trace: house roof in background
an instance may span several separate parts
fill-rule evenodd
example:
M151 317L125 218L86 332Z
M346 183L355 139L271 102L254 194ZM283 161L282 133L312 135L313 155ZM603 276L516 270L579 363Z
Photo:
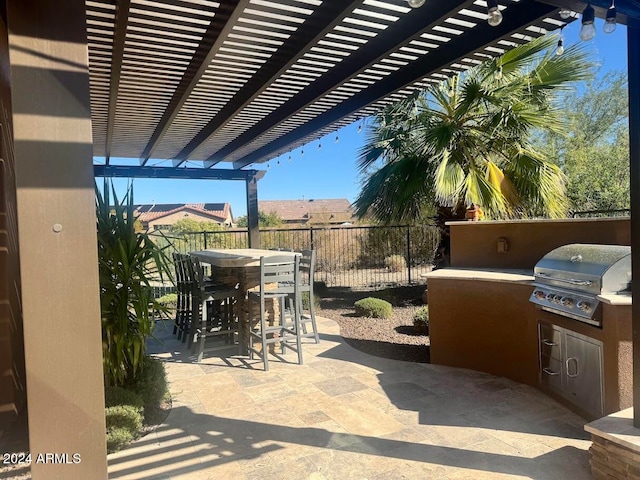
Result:
M366 116L430 83L434 83L567 23L559 17L557 7L533 0L500 0L504 20L497 28L486 23L486 3L482 0L430 1L414 10L403 0L352 0L330 1L302 0L257 1L245 0L89 0L87 6L91 108L96 165L131 166L186 167L206 169L227 161L234 170L264 162ZM615 2L622 16L629 0ZM133 169L130 176L150 175Z
M320 218L324 221L329 221L332 215L338 221L345 221L350 220L353 214L350 202L346 199L310 199L306 200L258 200L258 206L259 210L265 213L275 213L285 221L297 221L306 222L316 216Z
M198 214L209 217L218 221L226 221L229 217L233 222L233 216L231 211L231 207L229 203L200 203L198 204L144 204L135 206L135 210L137 214L137 218L142 222L147 222L161 218L182 211L191 211Z

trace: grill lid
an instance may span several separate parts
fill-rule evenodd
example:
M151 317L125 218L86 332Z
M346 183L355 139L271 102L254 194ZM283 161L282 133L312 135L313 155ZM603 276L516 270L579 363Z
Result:
M586 292L596 295L607 293L615 293L629 289L631 280L631 250L630 246L583 244L568 244L555 249L545 255L535 266L534 273L537 283Z

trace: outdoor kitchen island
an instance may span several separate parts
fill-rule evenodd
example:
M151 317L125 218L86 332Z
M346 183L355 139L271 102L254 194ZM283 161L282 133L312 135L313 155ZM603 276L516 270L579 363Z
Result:
M534 221L514 222L467 222L451 224L451 268L437 270L427 275L430 319L430 347L431 363L478 370L501 376L539 388L587 419L594 419L632 406L631 295L597 295L601 327L540 309L530 301L534 288L533 266L548 252L559 246L580 241L607 244L625 244L625 219L595 225L593 220ZM582 381L590 376L589 386L575 388L575 381ZM561 235L549 235L550 229L564 231ZM488 253L482 256L474 255L470 250ZM584 350L587 354L573 354L576 344L580 353Z

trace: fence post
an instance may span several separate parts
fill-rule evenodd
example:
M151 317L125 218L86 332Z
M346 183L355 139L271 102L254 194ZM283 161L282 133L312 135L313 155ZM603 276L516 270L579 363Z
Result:
M408 283L410 284L412 283L411 278L411 252L410 235L410 231L411 227L407 225L407 237L406 235L407 243L407 256L408 278Z
M204 249L206 250L208 247L208 236L207 232L204 232Z
M310 227L310 246L311 250L314 250L315 246L314 245L314 241L313 228L310 224L309 229Z

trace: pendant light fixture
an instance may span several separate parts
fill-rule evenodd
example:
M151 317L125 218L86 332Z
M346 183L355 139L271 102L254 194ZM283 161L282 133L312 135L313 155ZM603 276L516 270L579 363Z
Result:
M489 25L493 26L497 26L502 22L503 18L502 14L499 9L498 2L497 0L487 0L487 4L488 16L487 20Z
M424 5L426 0L407 0L408 5L413 8L418 8Z
M603 29L604 33L608 34L614 32L616 28L617 24L617 11L615 5L615 0L612 0L611 7L607 10L605 22Z
M595 16L595 12L592 6L589 3L582 13L582 26L579 35L582 41L587 41L591 40L595 37L596 33L594 24Z

